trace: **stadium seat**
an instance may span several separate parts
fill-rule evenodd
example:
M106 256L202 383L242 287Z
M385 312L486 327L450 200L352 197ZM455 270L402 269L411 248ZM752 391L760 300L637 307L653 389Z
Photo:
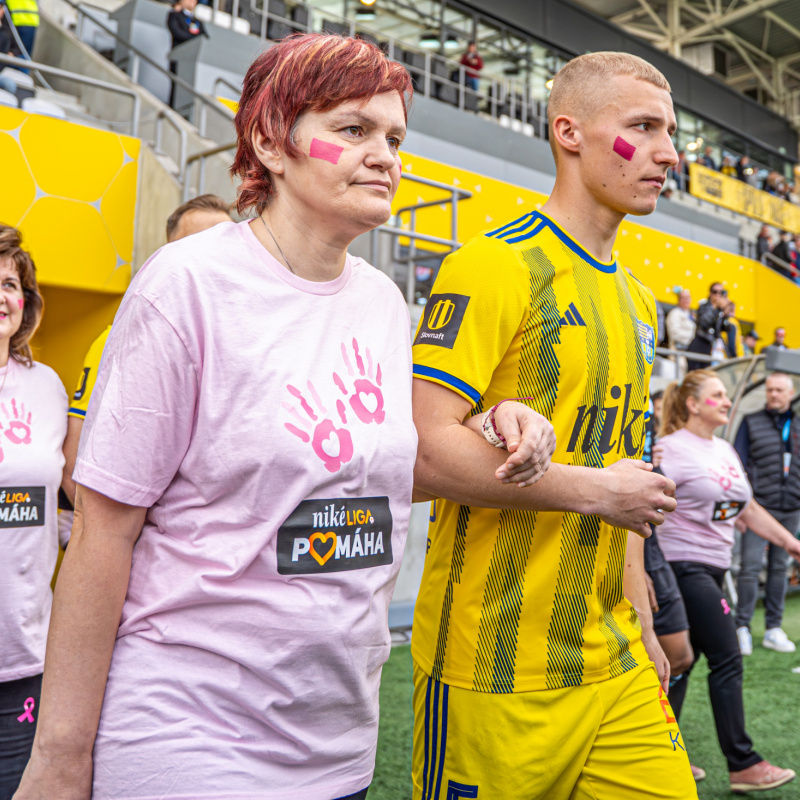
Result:
M33 97L28 97L23 99L21 104L22 110L32 113L62 119L67 119L66 114L63 108L49 101L40 99Z
M17 107L19 106L19 101L15 95L5 90L0 89L0 105L6 106Z

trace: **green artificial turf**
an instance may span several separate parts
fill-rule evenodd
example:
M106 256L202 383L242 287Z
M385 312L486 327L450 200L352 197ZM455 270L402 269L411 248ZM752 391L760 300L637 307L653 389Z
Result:
M800 665L800 651L794 654L782 654L763 649L760 644L764 628L764 611L759 603L753 622L754 654L745 659L745 707L748 731L759 754L773 763L800 771L800 674L791 673L792 667ZM381 720L375 775L368 800L411 800L411 756L413 721L412 698L412 664L409 646L395 647L384 669L381 690ZM706 770L709 777L698 785L699 800L732 800L735 796L729 792L726 764L718 746L708 694L706 664L702 659L693 671L681 721L681 728L692 762ZM800 595L787 597L784 627L792 641L800 641ZM799 778L784 787L755 796L770 800L800 800L800 782Z

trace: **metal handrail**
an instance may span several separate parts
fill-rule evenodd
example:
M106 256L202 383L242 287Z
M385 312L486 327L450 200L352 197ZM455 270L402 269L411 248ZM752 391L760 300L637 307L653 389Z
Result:
M761 255L761 262L770 267L770 264L766 264L766 261L770 261L774 265L776 265L787 272L791 275L797 272L797 268L785 261L775 256L772 252L767 251ZM791 280L793 278L787 278Z
M194 99L209 107L228 120L232 120L234 116L230 109L217 101L199 92L189 83L170 71L165 69L159 64L101 21L88 15L80 5L72 0L61 0L72 8L80 15L86 18L94 25L100 28L130 51L136 58L143 61L169 79L174 86L179 87L190 94ZM138 65L134 64L131 69L135 75L138 71ZM131 80L136 83L135 77L131 76Z
M197 190L197 195L203 194L205 179L205 172L204 167L206 159L210 157L236 148L239 141L233 141L225 144L219 145L200 151L196 152L185 158L182 164L181 173L183 177L183 198L182 202L187 202L190 198L189 171L192 164L199 161L199 168Z
M7 64L16 68L33 68L44 73L115 93L129 96L133 103L131 118L131 136L138 136L139 123L140 119L141 101L139 94L132 89L109 83L64 70L28 60L0 54L0 64Z

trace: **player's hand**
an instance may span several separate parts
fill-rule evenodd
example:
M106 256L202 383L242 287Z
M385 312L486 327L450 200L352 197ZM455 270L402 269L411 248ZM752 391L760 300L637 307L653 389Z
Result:
M91 800L93 766L91 753L80 756L49 757L45 755L37 755L34 744L34 752L26 768L19 786L11 800L87 800Z
M653 581L648 572L645 572L645 580L648 596L648 601L653 615L659 611L659 607Z
M651 631L642 634L642 640L648 655L655 666L659 680L665 694L668 694L669 689L670 671L670 664L655 634Z
M634 532L647 539L651 534L650 524L659 525L664 522L664 513L673 511L677 506L674 496L675 492L675 483L665 476L652 472L652 466L640 460L623 459L615 464L602 470L605 481L605 491L599 501L599 510L595 513L608 524Z
M494 417L496 426L506 441L509 458L495 473L497 478L504 483L517 483L520 488L533 485L543 476L549 467L556 444L555 430L549 420L524 404L512 401L505 401L496 408Z

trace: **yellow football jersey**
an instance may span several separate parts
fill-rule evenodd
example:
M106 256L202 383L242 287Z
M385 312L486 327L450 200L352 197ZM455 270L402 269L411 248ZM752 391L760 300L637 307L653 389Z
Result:
M86 416L91 395L93 390L106 341L111 330L111 325L92 343L86 355L82 372L68 411L68 415L82 419Z
M653 294L619 265L596 260L546 215L535 211L501 228L479 235L444 261L417 331L413 353L415 377L436 382L467 398L476 414L507 398L530 397L528 404L552 421L558 437L553 462L601 468L642 453L651 366L655 355L656 319ZM416 663L435 680L481 692L504 693L588 684L617 676L647 661L635 612L623 596L623 570L627 533L596 518L572 513L485 509L439 500L433 504L424 572L414 616L412 651Z

